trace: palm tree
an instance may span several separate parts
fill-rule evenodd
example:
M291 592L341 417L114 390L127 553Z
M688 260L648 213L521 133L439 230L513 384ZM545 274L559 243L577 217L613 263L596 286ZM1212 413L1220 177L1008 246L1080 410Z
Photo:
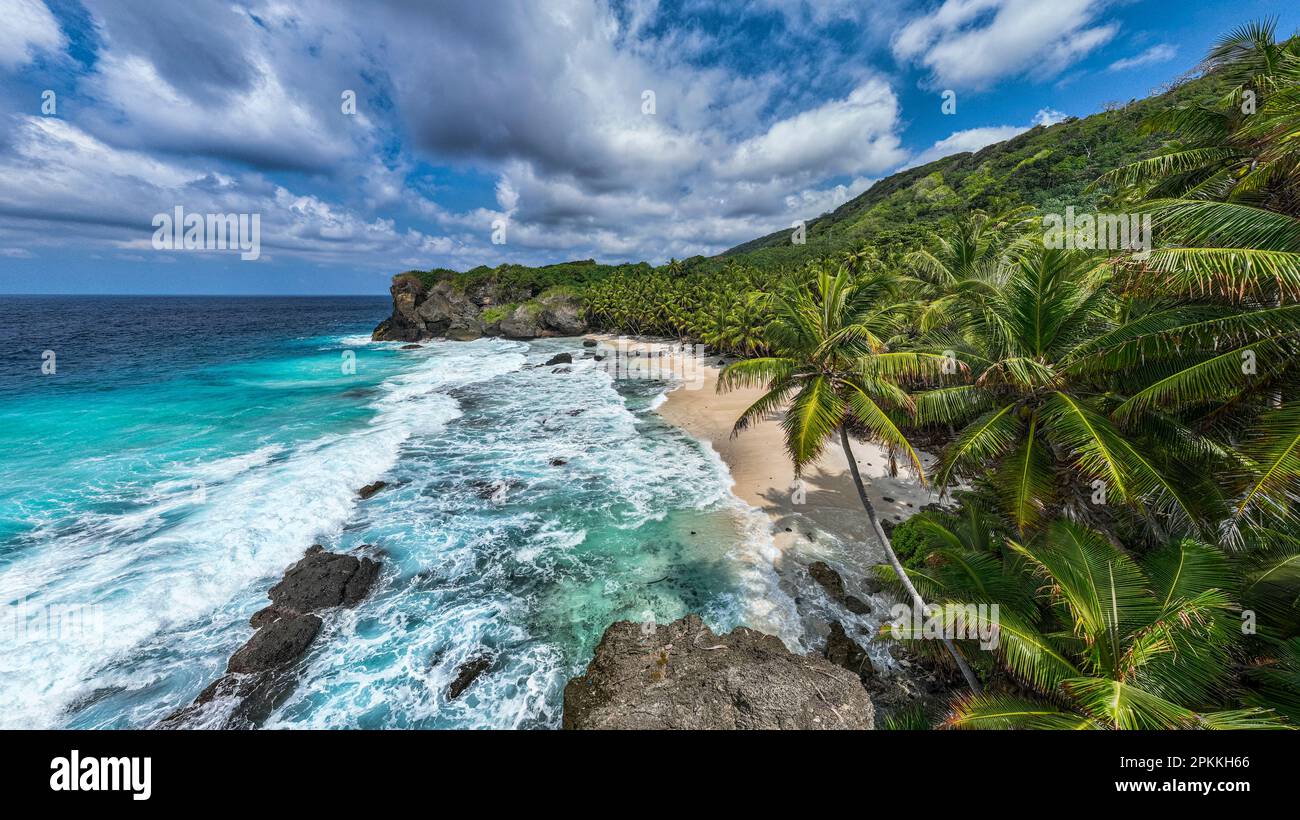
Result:
M984 627L998 627L994 656L1016 685L1012 691L958 697L943 725L947 728L1080 729L1266 728L1282 725L1277 716L1262 708L1222 709L1231 694L1234 643L1241 636L1228 593L1234 579L1228 561L1218 549L1190 540L1173 541L1138 561L1101 534L1063 519L1037 538L1024 543L992 540L976 543L936 524L944 547L936 552L927 571L914 573L918 584L949 613L961 612L960 604L998 604L996 617L988 610L976 616ZM892 631L907 638L906 628Z
M919 283L921 297L927 302L920 316L919 327L922 333L959 323L966 315L999 289L1006 262L1026 228L1029 209L1025 206L995 217L978 210L950 223L946 231L932 238L927 247L910 252L903 257L903 266Z
M837 438L850 467L852 478L876 539L920 614L928 611L924 601L913 586L893 550L864 485L850 442L850 430L860 431L904 454L924 481L922 461L898 426L898 412L911 410L912 402L897 380L939 372L943 358L920 353L889 352L884 340L899 322L893 307L897 302L896 282L884 274L855 282L848 269L837 273L821 270L809 287L794 284L761 300L774 316L766 335L773 355L735 363L724 368L719 380L719 391L762 385L766 392L737 419L732 435L738 435L754 423L787 407L782 424L787 451L798 474L817 460L830 442ZM972 690L979 691L978 680L951 640L944 638L945 645Z
M1228 95L1212 104L1177 107L1154 117L1146 127L1171 134L1169 145L1155 157L1120 168L1097 182L1115 190L1118 201L1137 202L1154 213L1161 244L1147 261L1127 260L1115 285L1133 297L1177 302L1142 318L1100 343L1093 361L1109 368L1121 367L1149 377L1115 411L1117 418L1140 412L1173 414L1220 439L1227 449L1222 472L1233 514L1223 538L1237 545L1260 540L1249 531L1262 529L1265 541L1276 523L1295 529L1292 501L1300 492L1300 390L1300 180L1300 39L1278 42L1273 21L1245 25L1224 37L1205 59L1205 67L1231 85Z
M961 478L990 481L1005 513L1023 536L1059 509L1074 518L1101 524L1112 511L1093 502L1101 491L1101 505L1125 504L1156 514L1185 529L1196 519L1195 482L1169 454L1184 455L1192 449L1191 436L1170 423L1158 430L1167 434L1162 449L1148 449L1143 442L1157 433L1139 417L1122 427L1109 416L1117 403L1110 372L1100 367L1117 324L1120 306L1105 284L1098 260L1087 255L1039 248L1016 256L1003 275L1003 285L967 314L957 332L933 334L928 343L970 366L971 381L920 393L915 399L918 422L963 425L942 455L935 483L945 491Z

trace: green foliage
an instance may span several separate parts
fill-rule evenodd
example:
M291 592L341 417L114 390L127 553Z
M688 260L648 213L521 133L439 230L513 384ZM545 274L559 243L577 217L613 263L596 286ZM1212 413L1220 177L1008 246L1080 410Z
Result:
M490 287L498 303L536 305L540 295L578 295L594 329L702 342L735 361L722 372L721 388L759 387L763 391L736 423L736 433L762 419L780 417L790 458L802 470L843 430L880 441L921 469L911 438L923 435L940 456L936 479L941 488L973 487L956 513L925 511L895 528L892 541L909 583L881 568L883 582L941 604L997 603L1001 611L999 649L966 653L1000 688L954 701L944 725L977 728L1252 728L1300 720L1300 172L1300 41L1279 41L1265 22L1233 30L1210 51L1205 75L1162 94L893 175L806 227L807 244L793 245L786 229L709 258L674 259L660 267L573 262L538 268L518 266L402 273L467 291ZM1158 243L1149 256L1047 250L1035 216L1069 208L1153 214ZM897 715L898 726L917 724L919 712ZM1254 631L1241 629L1242 610L1258 621Z
M891 544L901 563L908 569L921 569L929 555L941 546L942 538L932 529L933 527L948 528L952 526L952 517L933 511L923 511L896 525L890 535Z

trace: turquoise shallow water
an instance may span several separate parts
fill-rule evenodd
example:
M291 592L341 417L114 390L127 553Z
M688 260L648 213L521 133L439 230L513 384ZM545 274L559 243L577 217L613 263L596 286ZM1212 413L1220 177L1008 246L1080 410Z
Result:
M0 726L145 727L193 699L252 631L246 622L283 571L313 542L334 550L366 549L383 560L383 576L371 597L355 609L332 613L303 665L300 684L268 725L332 727L546 727L558 725L563 682L583 668L605 625L620 618L668 620L694 610L720 629L746 623L796 639L792 603L777 587L765 519L730 496L725 468L711 451L661 421L651 408L670 385L641 381L617 381L580 359L568 374L534 366L560 350L578 351L576 341L434 343L414 352L368 342L368 330L388 311L387 299L3 298L0 341L6 353L0 381L0 596L10 637L0 657ZM459 700L442 695L461 663L484 652L494 657L493 667ZM381 478L391 486L365 502L356 489ZM40 630L52 613L72 613L82 620ZM56 374L40 372L46 350L55 352Z

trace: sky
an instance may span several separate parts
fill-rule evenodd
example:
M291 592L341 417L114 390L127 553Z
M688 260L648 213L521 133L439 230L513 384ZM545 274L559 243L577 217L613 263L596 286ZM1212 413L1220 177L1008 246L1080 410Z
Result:
M1300 29L1300 4L1290 0L610 0L185 0L0 0L0 293L255 294L383 294L394 272L594 258L609 263L710 255L831 210L897 170L1010 138L1029 128L1147 95L1193 70L1212 42L1246 20L1277 18L1282 36ZM259 253L159 247L157 217L185 213L257 216Z

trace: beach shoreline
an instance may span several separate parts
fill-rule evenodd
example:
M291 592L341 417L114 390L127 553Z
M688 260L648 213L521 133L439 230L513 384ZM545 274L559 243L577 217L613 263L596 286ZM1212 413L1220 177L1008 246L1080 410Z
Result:
M846 457L838 444L828 445L820 460L803 475L804 499L796 504L796 476L785 447L779 415L764 419L733 438L732 431L736 419L763 393L759 387L717 392L721 357L710 356L705 364L692 365L688 378L681 379L657 408L659 416L716 451L731 474L733 495L769 516L774 543L782 560L806 552L805 544L815 543L830 547L837 564L860 578L874 565L887 560L877 544L851 478ZM890 476L887 448L871 442L851 442L868 493L882 521L898 524L940 498L900 462L898 476ZM626 338L629 351L644 351L657 344L677 344L669 340ZM593 333L587 337L603 345L618 343L618 337ZM935 459L922 452L923 462L928 472Z

